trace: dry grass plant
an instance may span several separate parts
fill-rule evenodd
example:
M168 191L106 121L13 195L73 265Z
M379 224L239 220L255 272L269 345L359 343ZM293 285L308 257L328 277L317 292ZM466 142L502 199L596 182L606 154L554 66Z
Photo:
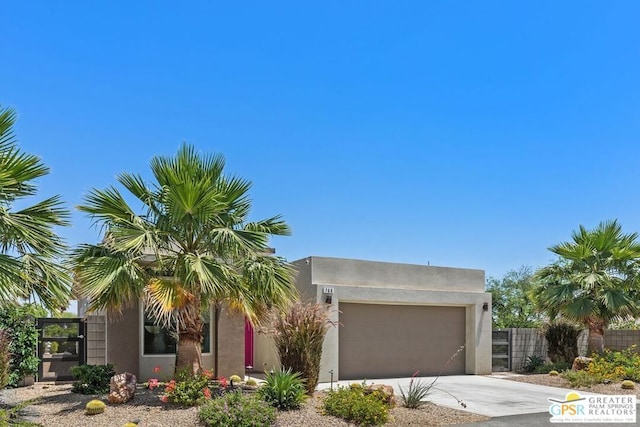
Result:
M309 394L313 393L317 385L319 373L323 342L328 329L334 325L329 318L328 308L321 304L303 303L296 303L284 314L276 318L273 324L274 339L282 367L286 369L290 369L294 372L299 372L306 381L306 389Z

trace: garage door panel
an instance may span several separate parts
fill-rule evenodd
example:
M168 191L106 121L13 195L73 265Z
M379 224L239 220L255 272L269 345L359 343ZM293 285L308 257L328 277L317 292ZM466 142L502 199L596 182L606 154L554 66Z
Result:
M449 307L340 303L339 364L340 379L350 379L400 377L409 376L418 369L423 376L442 374L461 374L465 372L465 358L463 350L452 362L447 363L451 356L464 344L465 332L465 307Z

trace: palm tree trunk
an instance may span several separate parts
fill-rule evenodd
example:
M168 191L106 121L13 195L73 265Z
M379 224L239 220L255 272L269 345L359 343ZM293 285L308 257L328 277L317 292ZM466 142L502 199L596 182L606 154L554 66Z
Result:
M184 370L189 372L194 375L198 374L202 368L201 344L200 340L194 340L190 337L182 336L179 339L177 351L176 371Z
M605 325L603 321L598 319L589 319L586 323L589 329L587 351L588 355L594 354L602 354L604 351L604 329Z
M183 307L180 314L181 321L178 325L178 343L176 363L176 372L180 370L185 370L195 375L202 371L202 363L201 346L203 335L203 323L200 311L200 299L194 298L191 302Z

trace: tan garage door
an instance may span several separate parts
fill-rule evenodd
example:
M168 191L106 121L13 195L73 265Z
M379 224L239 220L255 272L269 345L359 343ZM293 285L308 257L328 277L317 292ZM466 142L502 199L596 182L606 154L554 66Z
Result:
M418 370L421 376L458 374L465 374L465 355L463 350L447 365L449 358L465 343L465 307L391 305L340 303L339 350L339 379L362 379L408 377Z

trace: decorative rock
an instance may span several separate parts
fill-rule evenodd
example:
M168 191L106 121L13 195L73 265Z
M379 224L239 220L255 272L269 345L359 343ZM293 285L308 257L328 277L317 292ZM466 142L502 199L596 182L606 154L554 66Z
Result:
M574 360L572 367L573 372L574 371L578 371L586 369L593 360L592 358L581 356L577 356Z
M113 376L110 381L110 392L107 400L111 403L123 403L127 402L133 398L135 394L137 381L136 376L130 373L124 373Z
M372 384L365 387L364 390L365 394L369 394L377 391L378 392L384 395L384 403L390 408L395 407L396 403L394 394L394 390L392 386L384 384Z

